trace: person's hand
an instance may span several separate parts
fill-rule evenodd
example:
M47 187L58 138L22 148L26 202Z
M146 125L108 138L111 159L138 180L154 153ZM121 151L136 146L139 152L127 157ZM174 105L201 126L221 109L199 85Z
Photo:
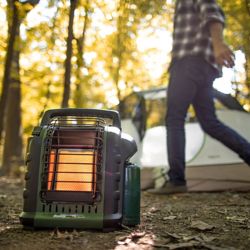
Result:
M218 64L221 66L225 66L229 68L232 68L234 65L234 61L235 57L233 52L224 41L218 41L213 43L214 55L217 64Z

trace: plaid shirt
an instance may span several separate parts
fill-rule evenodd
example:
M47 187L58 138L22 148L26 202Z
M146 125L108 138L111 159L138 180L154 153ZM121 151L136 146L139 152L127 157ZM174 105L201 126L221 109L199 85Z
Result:
M215 61L213 53L212 43L209 30L208 24L212 21L216 21L221 22L224 26L224 14L220 7L217 5L215 0L177 0L176 5L174 21L173 47L172 52L172 63L177 59L179 59L189 55L197 55L201 56L220 72L221 72L221 68Z

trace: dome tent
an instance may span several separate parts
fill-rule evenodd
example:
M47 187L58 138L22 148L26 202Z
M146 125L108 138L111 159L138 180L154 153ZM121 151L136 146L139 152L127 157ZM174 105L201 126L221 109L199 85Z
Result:
M135 92L125 98L122 103L123 109L127 112L121 112L122 124L123 130L134 137L138 146L138 153L134 156L132 160L141 166L142 170L149 168L156 172L156 176L159 176L160 169L168 170L166 142L166 129L164 124L165 116L165 110L159 110L159 108L165 108L166 96L167 87L145 91ZM203 132L192 110L188 114L185 126L186 136L186 150L187 178L192 171L191 179L201 171L206 171L206 177L212 179L221 172L226 178L235 181L245 181L250 180L250 169L243 167L242 177L240 177L240 167L237 165L243 165L243 161L233 152L226 147L221 143ZM224 94L214 89L214 98L216 105L216 110L218 118L224 123L228 125L250 141L250 132L249 128L250 120L250 114L246 112L236 99L230 95ZM158 115L159 117L153 123L149 123L149 118L154 118ZM229 169L233 172L232 176L225 176ZM237 170L238 176L234 174L234 165ZM226 171L219 171L218 167L222 168ZM214 169L215 165L218 168Z

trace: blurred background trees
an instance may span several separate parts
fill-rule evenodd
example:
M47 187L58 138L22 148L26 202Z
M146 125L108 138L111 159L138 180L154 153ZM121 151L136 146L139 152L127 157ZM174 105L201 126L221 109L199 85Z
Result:
M118 104L130 92L168 85L168 74L167 70L170 60L172 25L174 6L172 0L116 0L112 1L104 0L53 0L44 1L32 0L0 0L0 71L1 93L0 98L1 174L10 174L23 160L23 148L32 129L39 121L44 110L51 108L69 107L88 108L111 108ZM226 35L228 42L234 50L241 51L243 69L236 69L231 84L231 94L236 96L246 110L250 111L250 27L249 2L245 0L218 0L227 15L227 24Z
M243 52L245 59L243 79L235 78L236 81L232 83L233 92L237 99L246 105L249 112L250 96L250 0L236 0L234 1L220 0L218 2L220 3L227 17L227 28L225 32L227 40L234 50L239 50Z

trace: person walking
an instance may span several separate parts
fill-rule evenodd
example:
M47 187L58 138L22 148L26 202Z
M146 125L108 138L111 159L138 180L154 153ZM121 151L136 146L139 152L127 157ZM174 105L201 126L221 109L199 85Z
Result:
M234 54L224 40L223 31L225 24L225 17L223 11L218 5L215 0L177 0L175 8L172 57L170 68L170 80L167 92L167 113L166 118L168 158L170 169L168 172L168 179L161 188L148 190L149 193L158 194L168 194L188 191L185 176L185 136L184 125L188 107L192 104L194 108L197 118L203 130L212 137L218 140L235 152L250 166L250 143L235 131L222 123L217 119L213 99L213 90L212 85L214 80L222 75L222 66L229 67L234 67Z

